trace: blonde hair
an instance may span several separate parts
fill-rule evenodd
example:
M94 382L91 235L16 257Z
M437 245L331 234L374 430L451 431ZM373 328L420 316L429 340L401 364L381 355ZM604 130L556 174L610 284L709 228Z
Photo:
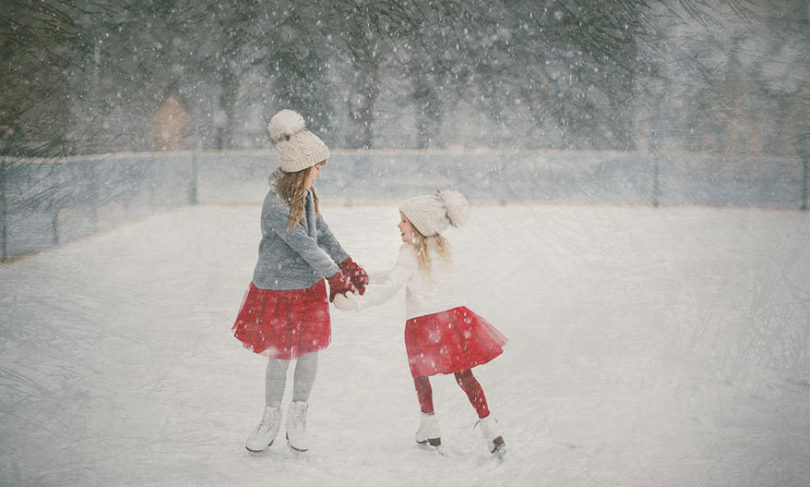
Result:
M276 181L275 188L276 193L288 203L290 207L290 213L286 230L287 234L297 225L301 223L306 214L306 198L307 190L305 186L309 173L312 169L312 166L303 170L289 173L283 171ZM318 197L313 186L312 190L316 217L319 212L319 202Z
M450 246L446 239L439 234L428 237L423 236L414 226L416 233L413 243L417 251L417 257L419 268L423 271L430 277L431 275L432 259L431 255L434 251L447 262L450 262Z

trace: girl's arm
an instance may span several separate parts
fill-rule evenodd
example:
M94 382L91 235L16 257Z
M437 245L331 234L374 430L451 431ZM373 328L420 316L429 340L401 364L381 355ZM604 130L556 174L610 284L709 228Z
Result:
M391 270L385 271L369 271L369 282L373 282L376 284L380 284L384 283L388 280L388 276Z
M332 259L335 263L340 263L351 257L343 248L326 223L320 214L317 216L318 244Z
M262 215L263 224L267 226L283 240L290 248L301 256L316 272L324 277L331 277L339 271L339 267L329 255L318 244L315 239L309 236L306 231L301 225L297 225L287 233L287 224L289 216L289 209L282 205L275 205L267 208Z
M385 274L385 278L381 280L376 279L370 280L363 295L359 295L349 298L354 304L352 307L357 309L377 305L382 303L392 298L408 281L411 277L418 269L418 263L415 249L410 245L404 243L400 249L398 258L394 267Z

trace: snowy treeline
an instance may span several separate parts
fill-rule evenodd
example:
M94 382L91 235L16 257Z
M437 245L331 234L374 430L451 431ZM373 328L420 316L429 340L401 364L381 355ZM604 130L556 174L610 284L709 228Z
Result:
M0 101L0 153L45 155L150 150L157 110L170 94L179 99L188 119L180 149L265 149L264 124L272 111L287 106L298 108L331 146L346 148L419 148L464 147L645 150L680 149L727 154L806 155L810 92L810 8L805 0L788 0L774 5L763 0L622 0L610 2L575 1L359 0L295 2L273 0L167 1L96 0L79 2L24 0L9 2L0 12L0 82L6 93Z

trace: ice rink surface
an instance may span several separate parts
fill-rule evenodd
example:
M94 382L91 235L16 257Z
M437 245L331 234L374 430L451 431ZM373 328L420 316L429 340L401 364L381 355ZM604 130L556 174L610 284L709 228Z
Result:
M534 205L474 206L467 226L447 232L468 306L486 318L510 339L501 358L475 369L510 449L503 463L491 458L474 428L475 413L450 375L432 380L446 456L423 450L413 442L419 414L403 346L404 296L360 313L333 312L333 344L323 352L309 410L310 452L293 455L281 439L263 455L248 455L243 442L262 415L265 359L242 348L229 330L252 274L259 237L259 206L187 206L0 266L0 486L250 486L257 485L448 486L807 486L810 467L810 218L799 211L722 208L668 208ZM326 220L355 260L371 271L393 266L399 242L397 206L323 207Z

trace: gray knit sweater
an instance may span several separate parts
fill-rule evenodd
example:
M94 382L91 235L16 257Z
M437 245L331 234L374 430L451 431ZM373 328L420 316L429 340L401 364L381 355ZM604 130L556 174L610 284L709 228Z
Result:
M313 195L309 190L306 199L306 215L301 225L296 225L288 234L286 230L290 211L289 205L271 188L264 200L261 218L262 239L259 245L258 260L254 270L253 281L254 285L261 289L283 290L308 288L325 278L333 275L340 270L337 264L349 257L320 215L316 217Z

